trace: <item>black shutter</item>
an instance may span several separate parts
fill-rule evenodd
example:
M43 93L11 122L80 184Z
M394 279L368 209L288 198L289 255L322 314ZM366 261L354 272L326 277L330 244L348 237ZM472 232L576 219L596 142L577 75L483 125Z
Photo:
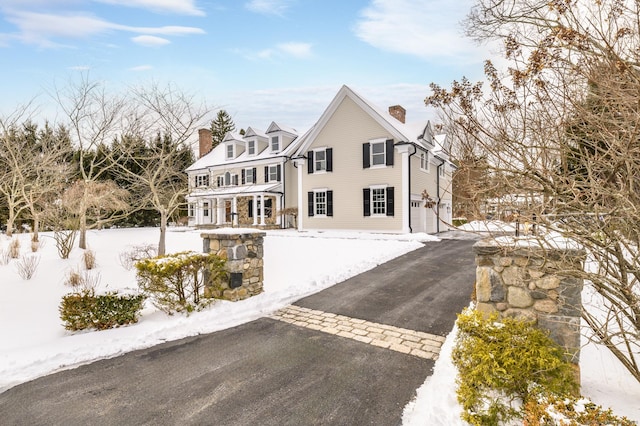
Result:
M267 183L269 182L269 166L265 166L264 170L265 174L264 182Z
M327 208L327 216L333 216L333 191L329 190L326 192Z
M246 182L245 169L242 169L241 172L241 179L242 185L245 185Z
M332 161L332 148L327 148L326 151L326 170L327 172L331 172L333 168Z
M394 216L394 187L387 187L386 190L386 215L389 216Z
M314 172L314 153L313 151L309 151L307 155L308 167L308 174L313 174Z
M281 180L281 165L277 165L276 180L278 182L282 181Z
M253 198L249 198L251 199L248 199L248 216L249 218L253 218L253 207L254 201L253 203Z
M311 190L309 193L308 191L308 216L310 217L314 216L314 194Z
M370 210L370 189L368 188L364 188L363 191L363 212L364 216L369 216L371 215Z
M365 168L365 169L370 167L370 143L364 143L363 146L363 168Z
M236 174L234 175L233 176L233 185L236 185L237 187L238 183L238 175Z
M394 142L392 139L388 139L387 141L386 139L386 165L391 167L394 163Z
M257 173L256 173L257 171L255 167L252 169L252 173L253 177L252 176L253 182L251 183L257 183Z

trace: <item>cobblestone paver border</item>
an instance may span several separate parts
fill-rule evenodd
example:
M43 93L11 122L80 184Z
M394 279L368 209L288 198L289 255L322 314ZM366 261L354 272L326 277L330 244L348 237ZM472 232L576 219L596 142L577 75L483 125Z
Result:
M322 311L310 309L294 305L290 305L271 314L271 318L299 326L351 339L364 343L423 358L436 360L443 342L446 341L444 337L423 332L406 329Z

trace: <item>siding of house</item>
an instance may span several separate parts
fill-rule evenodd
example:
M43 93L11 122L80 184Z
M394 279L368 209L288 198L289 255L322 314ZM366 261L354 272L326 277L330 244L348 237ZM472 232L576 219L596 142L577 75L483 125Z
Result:
M301 215L305 229L333 229L370 230L402 232L402 199L401 191L402 173L401 156L394 150L394 165L381 168L374 168L363 169L363 144L374 139L390 139L391 135L370 116L353 102L350 98L345 97L332 116L315 139L309 149L322 148L333 148L333 172L308 174L305 166L302 191L303 195ZM371 185L385 185L395 188L394 207L394 216L376 217L363 215L363 189ZM333 217L309 217L307 207L307 192L320 189L333 190Z

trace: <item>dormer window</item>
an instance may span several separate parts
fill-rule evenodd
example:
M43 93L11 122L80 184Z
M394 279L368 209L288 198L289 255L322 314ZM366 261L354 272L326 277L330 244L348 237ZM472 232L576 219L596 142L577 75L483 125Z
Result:
M256 154L256 141L254 140L251 140L247 141L247 154L250 156L252 156Z
M272 152L276 152L280 151L280 137L278 136L272 136L271 139L271 150Z
M226 147L226 158L229 159L233 159L234 157L234 144L227 144Z

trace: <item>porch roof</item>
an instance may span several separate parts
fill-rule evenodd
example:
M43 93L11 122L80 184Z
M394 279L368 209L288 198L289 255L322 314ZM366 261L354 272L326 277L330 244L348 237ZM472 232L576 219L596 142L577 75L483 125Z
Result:
M200 191L190 193L187 197L187 200L191 201L203 197L221 197L240 196L257 195L263 193L273 193L282 191L282 187L281 183L269 183L269 184L234 186L211 189Z

